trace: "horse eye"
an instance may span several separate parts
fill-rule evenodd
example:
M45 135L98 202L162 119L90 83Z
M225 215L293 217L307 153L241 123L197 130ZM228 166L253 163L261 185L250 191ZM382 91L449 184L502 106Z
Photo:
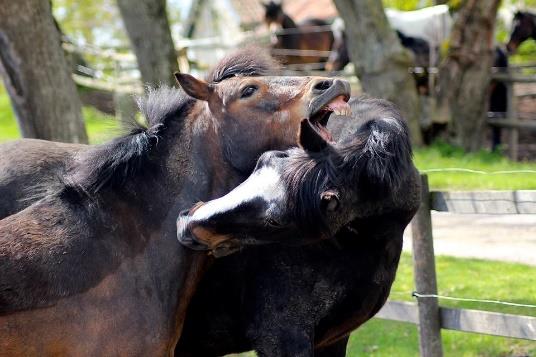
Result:
M252 85L245 87L242 91L240 99L241 98L247 98L251 96L257 91L258 87L253 85Z

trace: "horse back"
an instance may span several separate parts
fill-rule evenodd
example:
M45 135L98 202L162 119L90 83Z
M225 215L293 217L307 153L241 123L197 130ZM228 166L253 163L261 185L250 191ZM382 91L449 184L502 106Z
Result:
M43 197L45 192L53 189L60 184L58 178L62 175L66 165L73 159L74 155L88 147L87 145L62 143L35 139L24 139L0 144L0 198L0 219L20 211Z

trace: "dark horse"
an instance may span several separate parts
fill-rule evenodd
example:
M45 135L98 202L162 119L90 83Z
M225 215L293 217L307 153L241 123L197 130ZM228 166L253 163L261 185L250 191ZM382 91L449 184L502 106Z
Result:
M367 159L362 154L360 145L349 145L342 147L332 147L311 124L308 119L303 119L298 140L301 149L290 149L286 151L268 151L260 157L252 174L241 184L223 197L195 205L190 211L185 211L179 216L177 233L179 241L187 245L218 251L217 246L226 246L228 251L238 250L246 241L250 244L263 244L276 241L294 245L298 242L308 242L331 238L336 232L359 216L360 212L359 174L364 170Z
M536 39L536 15L529 12L523 12L519 11L514 14L511 36L506 46L508 51L510 54L514 53L521 44L529 38Z
M414 70L413 73L417 88L421 95L426 95L429 93L428 86L428 68L430 65L430 47L427 41L421 38L408 36L397 30L396 33L402 46L410 50L414 56L414 66L419 70ZM331 53L325 66L326 71L341 71L350 61L347 45L347 41L345 31L340 36L336 36Z
M309 19L297 24L283 11L282 4L278 2L271 1L267 3L263 3L265 10L265 16L264 20L266 24L275 35L272 41L273 54L285 64L314 64L323 63L328 59L315 51L330 51L333 45L334 37L328 23L320 19ZM300 53L295 51L313 51L309 54L305 52Z
M355 173L353 190L359 199L357 206L357 218L339 230L334 239L300 248L269 246L249 248L239 253L217 260L205 276L190 305L182 335L175 353L181 356L217 356L254 349L262 356L344 356L349 334L375 314L385 302L395 275L401 251L403 231L417 210L420 194L418 174L411 161L411 151L406 124L391 103L375 99L359 99L351 102L354 120L344 119L339 128L344 139L333 150L305 156L300 152L265 154L258 167L272 167L272 177L283 177L277 187L294 187L278 198L292 196L292 202L308 200L308 206L322 208L322 191L343 200L346 195L336 192L338 187L346 188L348 184L330 175L341 165L349 165ZM243 211L247 216L237 225L227 227L209 226L212 232L228 234L245 226L248 230L238 234L253 234L261 223L255 221L257 209L267 206L253 204ZM278 214L270 225L283 229L288 226L289 218ZM189 228L193 233L205 221L194 213L192 217L194 222ZM314 230L323 220L317 218L305 224ZM218 206L232 215L234 204ZM298 211L289 217L299 217L303 207L289 205ZM240 216L211 216L215 221L219 217L235 220ZM260 196L264 186L257 185L256 193ZM329 146L319 138L317 147ZM338 151L341 158L334 158ZM324 204L329 207L331 200Z
M46 192L33 196L28 193L26 203L29 207L0 221L0 344L2 351L12 355L170 355L180 335L187 304L203 272L207 257L205 253L194 253L181 248L176 239L175 221L178 212L198 201L218 197L233 188L250 173L261 153L267 150L293 146L302 117L307 117L321 129L326 122L332 106L342 105L340 99L349 96L349 83L318 77L279 77L267 76L275 67L270 57L255 50L244 50L224 59L212 72L206 82L183 73L176 76L185 92L165 88L150 93L140 106L148 121L148 128L137 127L130 134L98 147L71 147L37 141L20 141L17 147L40 148L40 158L34 151L28 156L51 162L47 172L40 162L40 174L49 176ZM8 182L20 192L32 184L39 184L41 177L17 176L17 165L21 152L3 152L2 182ZM16 177L25 180L15 185Z

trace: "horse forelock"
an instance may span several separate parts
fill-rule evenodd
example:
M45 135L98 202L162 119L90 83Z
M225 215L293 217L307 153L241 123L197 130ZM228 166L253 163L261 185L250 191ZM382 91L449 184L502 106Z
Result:
M250 46L235 52L223 58L207 76L207 81L213 83L217 83L229 78L236 76L265 76L278 70L279 65L269 54L266 50L255 46Z
M391 102L384 100L364 97L354 102L352 106L353 116L367 118L353 138L348 142L337 147L343 158L341 170L353 173L350 179L356 182L364 179L383 191L394 191L400 188L401 183L407 174L412 163L412 151L409 136L409 130L406 123L397 109Z
M171 120L181 122L185 117L194 100L185 94L182 90L165 86L158 88L148 88L145 96L137 98L137 103L140 111L146 119L147 125L141 124L132 118L130 124L132 128L129 133L80 154L69 168L65 180L65 187L90 196L97 194L103 187L121 185L129 178L143 170L148 168L150 154L157 145L167 127L171 125Z

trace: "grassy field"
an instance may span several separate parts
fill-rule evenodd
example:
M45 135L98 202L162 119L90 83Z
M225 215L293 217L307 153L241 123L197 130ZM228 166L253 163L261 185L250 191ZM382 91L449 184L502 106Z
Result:
M536 162L512 162L498 152L483 151L469 154L460 149L444 143L439 142L427 148L415 149L415 163L419 170L424 170L442 168L463 168L488 172L522 170L531 170L536 171ZM485 175L463 172L428 172L430 185L435 189L461 189L465 190L474 189L536 189L536 172L532 173L499 174L495 175Z
M536 268L524 265L471 259L463 259L439 256L436 260L438 279L438 289L440 295L459 297L498 300L536 305ZM348 356L394 356L401 357L418 356L418 338L416 326L410 324L374 319L361 328L352 335L348 349ZM442 334L445 356L536 356L536 342L443 330ZM413 288L413 280L411 256L404 253L390 299L413 301L410 295ZM532 316L536 316L536 309L466 302L460 303L447 300L439 301L442 306L467 308Z

